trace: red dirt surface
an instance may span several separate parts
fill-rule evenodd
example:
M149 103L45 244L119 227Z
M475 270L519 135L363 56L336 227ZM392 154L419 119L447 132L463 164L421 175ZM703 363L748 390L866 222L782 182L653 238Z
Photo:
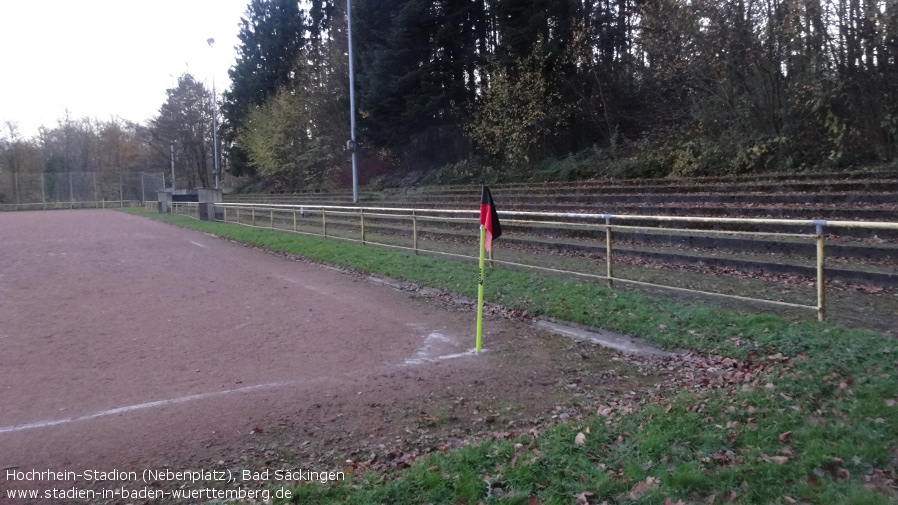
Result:
M414 437L417 444L439 447L478 429L508 428L525 416L545 413L571 391L600 387L612 393L631 388L616 371L570 380L588 365L606 371L614 354L572 344L508 319L485 319L485 353L479 357L467 353L473 344L474 313L310 263L280 257L203 234L111 210L0 213L0 470L138 470L170 466L180 469L235 465L243 456L276 458L281 449L302 455L312 446L336 459ZM0 493L5 488L40 487L0 477Z

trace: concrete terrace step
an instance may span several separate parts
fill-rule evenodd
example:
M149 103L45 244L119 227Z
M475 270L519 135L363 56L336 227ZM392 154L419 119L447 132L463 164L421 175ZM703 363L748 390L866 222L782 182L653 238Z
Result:
M663 186L725 184L740 184L755 182L781 182L867 181L881 179L898 179L898 170L883 170L881 171L863 171L824 173L786 174L777 174L738 176L690 177L676 178L620 178L590 179L571 182L537 182L503 183L491 185L491 188L499 189L532 188L597 187L622 186L633 185L641 187L654 186ZM463 191L479 191L480 185L465 185L427 186L416 189L420 191L440 191L444 190ZM405 191L405 188L396 188L391 191Z
M841 203L862 205L867 204L883 204L894 203L898 206L898 192L884 192L880 193L862 192L816 193L712 193L708 192L691 194L672 193L644 194L637 193L609 195L605 194L585 195L567 195L562 198L555 195L535 191L529 194L493 195L497 203L518 202L522 203L544 201L550 204L554 202L595 204L618 203L692 203L696 202L719 203L772 204L832 204ZM389 198L377 198L366 202L400 203L410 205L424 201L432 201L436 194L425 200L419 195L408 194ZM464 196L448 196L440 198L440 202L458 204L471 203L470 195Z
M629 194L686 193L702 193L715 192L719 193L740 192L787 193L800 192L804 193L861 192L898 192L898 179L884 179L880 180L846 181L801 181L763 182L686 184L682 183L658 185L630 184L626 185L608 184L581 184L558 187L548 184L509 188L498 186L491 187L494 197L501 196L528 195L537 192L541 194L560 195ZM412 189L383 194L394 196L403 194L410 195L460 197L478 196L480 192L479 186L461 189L431 188Z

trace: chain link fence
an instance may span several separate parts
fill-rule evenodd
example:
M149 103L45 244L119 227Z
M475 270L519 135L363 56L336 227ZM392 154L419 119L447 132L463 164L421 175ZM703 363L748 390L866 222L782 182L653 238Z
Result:
M27 210L60 208L121 207L156 199L156 192L165 188L165 172L149 173L143 172L54 172L21 174L6 172L0 174L0 210Z

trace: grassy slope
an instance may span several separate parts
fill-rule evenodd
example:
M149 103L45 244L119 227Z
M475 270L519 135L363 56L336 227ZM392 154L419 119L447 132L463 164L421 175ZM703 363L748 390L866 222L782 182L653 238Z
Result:
M486 286L486 299L506 306L646 338L666 347L682 348L764 363L764 380L739 387L684 389L669 396L667 405L653 404L613 419L597 416L582 423L561 425L535 439L498 441L430 458L381 483L374 476L358 475L338 485L310 484L297 489L300 503L574 503L577 493L594 492L591 503L665 503L665 499L749 503L892 503L898 496L891 491L877 492L870 489L894 477L898 463L898 347L893 339L876 333L763 314L743 313L606 289L600 285L496 268L490 272ZM278 251L473 296L476 284L476 268L468 264L343 242L134 211L130 212ZM574 444L575 435L589 428L585 445ZM772 362L765 357L779 353L789 359ZM490 489L483 479L497 483Z

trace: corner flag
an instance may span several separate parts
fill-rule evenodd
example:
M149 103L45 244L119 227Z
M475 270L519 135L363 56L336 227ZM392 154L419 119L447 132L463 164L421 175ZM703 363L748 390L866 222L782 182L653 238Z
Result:
M501 236L502 232L495 205L492 198L491 193L488 187L483 185L480 210L480 225L485 228L486 232L485 248L486 252L491 250L491 244L492 240Z
M480 211L480 239L479 262L478 297L475 352L479 353L481 349L482 337L483 287L485 269L485 251L490 251L492 240L501 236L502 232L496 209L489 188L483 185L482 191Z

